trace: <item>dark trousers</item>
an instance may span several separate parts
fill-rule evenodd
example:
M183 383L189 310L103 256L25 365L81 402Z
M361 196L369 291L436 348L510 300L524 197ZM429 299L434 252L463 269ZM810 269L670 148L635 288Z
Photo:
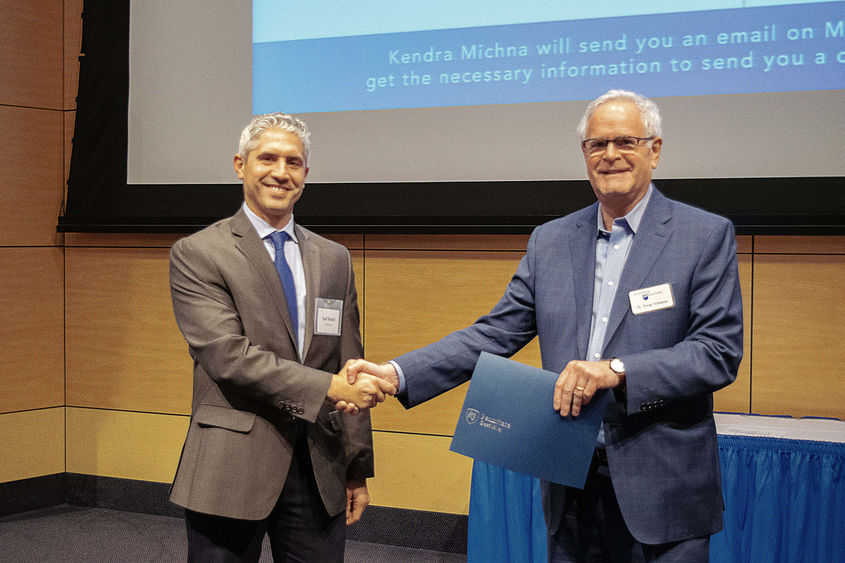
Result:
M274 562L343 562L346 532L345 513L332 517L326 513L314 479L306 440L303 436L296 447L288 475L280 497L268 518L261 521L249 521L204 514L186 510L186 520L189 562L259 562L265 533L269 536Z
M692 539L669 544L651 545L642 544L634 539L623 519L608 471L606 455L603 451L596 451L584 489L567 488L566 502L560 527L548 536L549 561L553 563L573 563L598 562L619 563L642 562L667 563L672 562L695 563L707 563L709 559L709 537Z

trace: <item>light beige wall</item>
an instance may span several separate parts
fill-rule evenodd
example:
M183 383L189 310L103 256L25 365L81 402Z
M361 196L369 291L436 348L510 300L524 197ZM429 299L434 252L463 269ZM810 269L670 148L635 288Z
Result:
M77 16L82 1L18 3L0 0L5 17L0 20L0 75L14 77L0 82L0 120L13 126L0 128L0 147L11 156L0 168L0 304L6 318L0 338L0 483L63 471L162 482L171 480L186 429L190 405L191 363L171 313L167 281L167 250L180 235L120 234L54 234L60 210L74 115L76 54L80 30ZM845 289L845 237L799 237L739 236L738 255L745 312L745 356L737 382L716 394L717 410L845 418L845 379L838 376L835 362L845 354L842 326ZM524 251L526 236L347 235L332 237L353 250L366 355L378 362L432 341L475 320L496 303ZM456 513L467 513L471 461L447 450L465 392L465 385L408 412L392 400L374 411L377 477L371 482L372 501L377 505ZM518 360L539 366L539 352L535 341L516 356ZM44 50L24 57L30 66L19 72L14 45ZM33 23L51 21L59 31Z
M171 479L186 426L190 399L190 360L171 316L167 284L167 250L176 235L68 235L66 246L66 337L67 341L68 471L166 482ZM832 376L835 360L845 352L841 333L842 302L834 297L845 294L845 237L738 237L738 257L745 312L745 356L737 382L716 394L716 408L721 411L845 417L845 407L835 399L845 392L843 380ZM366 356L379 362L434 340L477 319L495 304L515 269L528 237L515 236L470 236L348 235L335 238L353 250ZM471 461L447 450L466 389L464 385L408 412L392 399L374 411L377 477L371 483L372 500L377 505L458 513L467 513ZM515 358L539 367L539 351L534 341ZM780 390L800 372L801 397L785 396Z
M67 161L65 150L71 135L76 91L77 59L81 37L81 0L34 0L27 2L0 0L0 139L0 152L4 157L0 170L0 309L4 317L0 335L0 483L65 471L64 422L64 249L55 228L63 200Z
M821 416L845 419L845 380L837 368L845 349L845 237L755 237L754 272L754 322L751 333L753 339L752 404L755 412L761 414L789 414L795 416Z

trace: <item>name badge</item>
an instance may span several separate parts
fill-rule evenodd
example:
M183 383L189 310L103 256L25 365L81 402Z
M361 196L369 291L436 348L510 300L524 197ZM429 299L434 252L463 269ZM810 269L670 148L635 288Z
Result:
M315 301L315 311L314 334L319 335L340 336L341 332L341 322L343 306L343 300L318 298Z
M637 315L654 311L670 308L675 305L671 284L665 283L659 285L640 289L629 292L629 298L633 314Z

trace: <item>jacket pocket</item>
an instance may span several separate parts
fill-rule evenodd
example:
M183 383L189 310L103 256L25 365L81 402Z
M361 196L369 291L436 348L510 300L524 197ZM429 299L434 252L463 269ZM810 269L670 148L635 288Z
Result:
M197 410L195 417L197 424L201 427L218 427L242 433L248 433L252 430L256 416L254 413L242 411L231 408L211 405L201 404Z

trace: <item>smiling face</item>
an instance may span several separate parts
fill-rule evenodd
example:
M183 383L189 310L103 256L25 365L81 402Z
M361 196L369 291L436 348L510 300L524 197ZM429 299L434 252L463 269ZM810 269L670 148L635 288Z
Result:
M294 205L302 194L309 169L306 165L302 142L296 134L279 129L268 129L258 137L258 145L246 155L246 161L239 155L234 156L234 165L238 178L243 181L244 199L251 210L274 228L283 228L291 218Z
M656 168L659 160L663 140L659 137L650 142L640 142L632 152L620 152L613 143L608 143L605 151L593 154L584 153L589 179L606 217L612 219L627 214L642 198L647 192L652 175L652 170ZM587 123L586 139L595 138L614 139L621 136L648 137L639 108L627 100L610 100L596 108Z

